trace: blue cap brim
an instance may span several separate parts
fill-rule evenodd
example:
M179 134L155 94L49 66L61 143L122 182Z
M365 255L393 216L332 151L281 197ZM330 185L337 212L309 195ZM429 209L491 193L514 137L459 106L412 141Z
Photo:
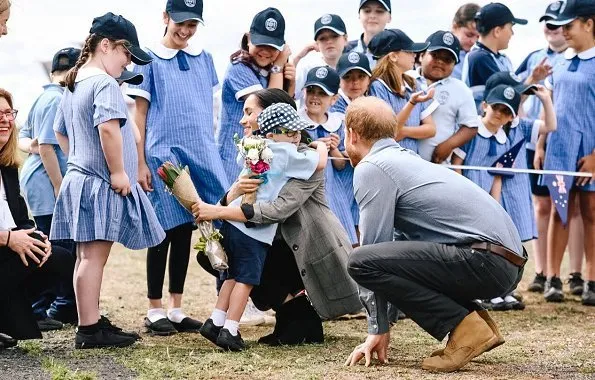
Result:
M518 116L517 115L517 113L510 104L498 98L495 98L490 100L490 98L489 97L487 101L486 99L486 103L489 105L499 104L504 105L511 111L514 117Z
M126 49L130 52L132 62L139 65L144 65L148 64L152 62L152 57L138 46L131 46Z
M174 22L177 23L182 23L189 20L195 20L203 24L204 26L204 22L202 17L203 16L198 14L190 12L170 12L169 15Z
M414 43L407 48L401 50L403 51L417 53L425 51L429 46L430 44L429 42L426 42L422 43Z
M314 39L316 40L316 37L317 39L319 33L324 30L329 30L335 33L340 36L342 36L346 35L346 32L335 28L330 26L322 26L315 31Z
M559 26L563 26L568 24L574 21L577 17L571 16L565 16L561 17L557 18L559 19L555 19L547 21L547 24Z
M132 85L140 85L143 81L144 78L142 74L138 73L136 73L126 70L125 69L119 77L115 79L122 82L125 82Z
M528 24L528 20L524 19L513 18L515 19L512 20L513 24L525 25Z
M342 78L349 72L355 70L359 70L363 72L369 76L370 77L373 75L366 69L360 66L351 66L344 70L339 73L338 74L340 78Z
M258 34L254 33L250 33L250 41L253 45L258 46L263 45L270 46L280 51L284 49L285 44L284 40L268 36Z
M455 51L451 49L444 46L438 45L440 46L429 46L426 50L429 52L437 51L438 50L444 50L448 51L454 55L456 64L457 63L459 63L459 57L455 52Z
M332 96L336 94L337 93L334 93L323 84L319 82L313 82L309 81L311 82L306 82L303 87L304 88L306 88L310 86L316 86L322 89L327 95Z

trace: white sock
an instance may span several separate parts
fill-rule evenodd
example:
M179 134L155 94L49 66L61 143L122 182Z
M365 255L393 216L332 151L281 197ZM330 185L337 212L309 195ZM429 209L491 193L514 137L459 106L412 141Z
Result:
M167 317L165 310L162 308L155 308L153 309L149 309L147 313L147 317L151 323L153 323L159 320L163 319Z
M173 309L168 309L167 316L170 321L177 323L181 323L183 319L187 317L183 312L181 308L171 308Z
M220 327L224 325L226 319L227 313L224 311L215 308L212 313L210 318L212 319L214 325L218 327Z
M494 298L489 301L494 304L503 303L504 301L505 300L500 297L496 297L498 298Z
M231 334L231 335L235 336L238 334L239 322L240 321L235 321L227 319L224 324L223 328L227 329Z

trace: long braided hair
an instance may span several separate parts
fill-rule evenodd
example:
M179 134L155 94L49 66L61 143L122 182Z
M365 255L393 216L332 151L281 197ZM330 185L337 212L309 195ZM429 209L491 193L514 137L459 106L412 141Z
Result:
M92 34L88 36L82 49L79 57L74 67L70 69L65 77L64 81L60 83L63 87L67 87L72 92L74 92L74 88L75 82L79 69L84 65L95 50L99 43L103 38L102 36L96 34Z

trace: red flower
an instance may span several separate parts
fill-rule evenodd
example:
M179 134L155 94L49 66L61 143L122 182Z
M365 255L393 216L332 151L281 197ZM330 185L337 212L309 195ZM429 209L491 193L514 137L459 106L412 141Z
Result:
M157 173L161 179L165 181L167 178L167 176L165 172L164 171L163 167L159 167L157 170Z
M254 173L258 174L262 174L270 170L270 165L265 162L261 160L260 160L255 164L250 164L251 171Z

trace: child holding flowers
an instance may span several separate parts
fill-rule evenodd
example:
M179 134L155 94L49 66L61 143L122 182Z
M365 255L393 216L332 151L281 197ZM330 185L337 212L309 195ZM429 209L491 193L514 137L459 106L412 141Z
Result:
M193 211L199 220L225 219L229 221L223 223L221 230L224 247L229 259L229 270L221 276L225 278L214 310L200 330L201 334L224 350L240 351L246 348L238 329L239 321L247 302L251 289L259 284L267 251L273 240L277 228L276 224L266 225L249 228L244 224L247 220L241 210L242 203L254 201L266 201L275 199L282 188L290 178L309 179L317 170L324 170L328 156L326 144L315 142L311 144L317 151L298 152L297 147L300 143L301 131L308 127L307 123L300 119L297 111L287 104L276 103L264 110L258 117L259 132L266 140L253 137L245 138L239 145L246 166L256 175L263 176L264 181L252 200L235 199L228 207L206 204L199 201L193 207Z

